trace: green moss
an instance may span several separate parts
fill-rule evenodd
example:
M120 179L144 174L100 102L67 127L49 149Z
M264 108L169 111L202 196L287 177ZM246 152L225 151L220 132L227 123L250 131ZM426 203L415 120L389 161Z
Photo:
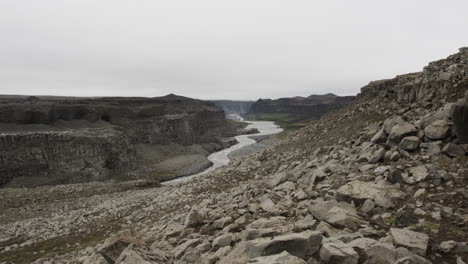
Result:
M73 251L79 248L83 248L95 246L106 238L106 233L103 231L81 236L70 236L54 238L31 245L0 253L0 262L9 262L18 264L29 263L33 262L37 259L51 257L58 255L62 255Z
M393 217L388 217L383 219L385 223L390 224L388 225L393 225L396 221L396 216L391 216Z
M434 232L439 229L439 224L434 223L427 221L422 224L422 227L430 231L430 232Z

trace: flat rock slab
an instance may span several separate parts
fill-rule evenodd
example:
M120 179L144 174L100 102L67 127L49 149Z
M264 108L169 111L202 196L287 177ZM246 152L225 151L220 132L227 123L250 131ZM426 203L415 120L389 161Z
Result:
M422 256L425 256L429 241L429 237L426 234L404 229L392 228L390 230L390 235L393 237L395 246L401 246L407 248L411 251Z
M342 186L336 191L339 196L350 198L359 204L363 202L368 199L374 200L377 205L385 208L394 207L392 200L395 199L400 198L404 195L402 192L391 186L384 186L376 184L369 182L357 181L353 181L349 183Z
M307 262L297 257L290 254L286 251L285 251L280 254L273 255L269 256L255 258L247 263L264 264L307 264Z
M301 258L312 255L318 251L321 245L322 239L323 238L321 232L317 231L308 231L300 233L293 233L280 236L270 239L257 239L247 242L247 250L249 259L251 259L262 256L266 256L280 253L286 251L295 256Z

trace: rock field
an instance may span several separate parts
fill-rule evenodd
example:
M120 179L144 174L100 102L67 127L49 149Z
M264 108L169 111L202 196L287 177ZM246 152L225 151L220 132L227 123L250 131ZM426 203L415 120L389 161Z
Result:
M1 189L0 244L0 263L146 264L167 263L218 263L222 264L263 263L393 264L468 263L468 145L466 140L468 103L468 48L462 48L459 53L428 65L423 72L398 76L394 79L372 82L364 88L351 106L330 113L306 127L292 133L283 141L271 148L235 159L228 165L203 176L176 185L156 187L141 181L121 183L91 183L27 189Z

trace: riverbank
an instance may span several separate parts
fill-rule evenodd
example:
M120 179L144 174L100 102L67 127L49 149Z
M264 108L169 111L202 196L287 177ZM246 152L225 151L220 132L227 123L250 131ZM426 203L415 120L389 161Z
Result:
M279 134L276 134L272 135L254 136L249 137L257 142L256 143L251 145L246 146L240 149L236 150L232 152L227 156L231 159L233 159L249 155L259 152L271 147L275 146L276 144L280 144L282 140L278 135Z

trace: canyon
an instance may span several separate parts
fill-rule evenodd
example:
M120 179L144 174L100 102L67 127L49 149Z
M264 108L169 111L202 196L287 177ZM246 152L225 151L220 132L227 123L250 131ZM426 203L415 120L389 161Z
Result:
M6 186L21 186L25 187L107 180L126 180L145 179L155 181L162 179L176 177L199 171L211 164L205 158L210 153L235 143L224 140L241 132L227 122L223 110L211 103L174 95L169 95L164 97L154 98L48 98L31 97L23 98L13 97L0 99L0 184ZM172 164L176 158L176 166Z
M326 113L302 128L291 132L278 144L250 155L233 158L229 164L198 177L172 185L152 186L142 181L83 183L32 188L0 188L0 235L0 263L147 264L173 263L178 264L198 263L243 264L249 263L348 264L462 264L468 262L468 153L467 136L468 82L468 48L460 48L458 52L444 59L429 63L421 72L401 75L391 79L371 82L360 89L361 93L344 106ZM116 140L102 143L102 149L112 148L122 134L133 140L123 127L107 138ZM200 103L216 112L221 112L220 108ZM204 142L202 132L193 142ZM34 115L34 120L45 120Z

